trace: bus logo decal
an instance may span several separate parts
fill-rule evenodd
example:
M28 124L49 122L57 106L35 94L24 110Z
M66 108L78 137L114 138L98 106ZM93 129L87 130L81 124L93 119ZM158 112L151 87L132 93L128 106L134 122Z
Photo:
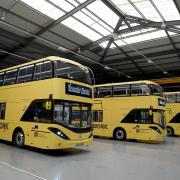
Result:
M0 125L0 129L8 130L8 123L2 123L1 121Z
M108 128L107 124L93 124L93 128L94 128L107 129L108 129Z

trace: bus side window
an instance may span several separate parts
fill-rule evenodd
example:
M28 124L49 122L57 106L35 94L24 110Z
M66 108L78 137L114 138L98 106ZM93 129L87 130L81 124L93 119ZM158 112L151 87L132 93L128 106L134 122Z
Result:
M166 94L165 97L166 98L166 102L171 103L175 103L176 101L176 94ZM180 100L180 99L179 98L179 100Z
M98 98L107 97L111 97L112 95L112 86L108 86L106 87L99 87L98 89L97 96Z
M3 120L5 119L5 115L6 107L6 103L0 103L0 119Z
M129 96L130 90L130 85L120 85L118 86L114 86L113 89L113 96Z
M102 122L103 120L103 111L95 110L93 112L93 121L96 122Z
M0 86L3 86L4 77L4 73L0 73Z
M4 85L8 85L15 84L16 83L17 69L13 69L15 70L8 71L6 72L4 80Z
M152 116L149 111L150 110L134 110L130 112L129 112L127 116L121 121L124 123L132 123L147 124L152 123Z
M27 82L32 80L33 75L34 65L30 65L30 66L23 67L19 69L19 72L17 81L20 82Z
M23 121L33 122L46 123L50 123L51 121L52 113L51 109L47 109L46 106L46 101L41 100L37 100L33 102L32 102L30 106L28 108L24 114L21 119Z
M143 84L132 84L131 87L131 95L150 95L150 90L148 86L149 85Z
M36 64L35 69L34 80L37 80L44 79L52 77L52 65L50 61L47 61L39 63Z
M177 99L176 100L179 104L180 100L180 94L177 94Z

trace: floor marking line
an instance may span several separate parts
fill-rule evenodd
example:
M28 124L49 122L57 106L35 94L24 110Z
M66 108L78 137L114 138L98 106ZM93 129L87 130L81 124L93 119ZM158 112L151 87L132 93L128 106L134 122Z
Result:
M0 164L4 166L6 166L12 169L14 169L23 173L34 177L42 180L48 180L48 179L41 177L26 171L15 167L11 165L0 161Z

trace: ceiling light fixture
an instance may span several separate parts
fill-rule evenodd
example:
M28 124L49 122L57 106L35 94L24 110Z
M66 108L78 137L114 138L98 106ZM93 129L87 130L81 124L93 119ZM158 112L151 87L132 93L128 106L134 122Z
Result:
M3 14L0 19L4 21L6 18L6 12L7 11L3 12Z
M148 63L152 64L153 62L153 61L149 59L148 61L147 59L147 63Z
M106 66L104 66L104 69L108 70L112 69L110 67Z
M168 72L167 71L163 71L163 74L168 74Z

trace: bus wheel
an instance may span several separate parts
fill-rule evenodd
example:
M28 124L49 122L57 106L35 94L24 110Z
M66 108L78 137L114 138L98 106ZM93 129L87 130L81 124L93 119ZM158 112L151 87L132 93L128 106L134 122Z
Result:
M119 140L120 141L121 140L122 141L126 140L126 131L122 128L116 128L114 131L113 136L115 140Z
M20 129L19 129L15 131L13 137L13 144L17 147L22 148L24 145L25 137L23 131Z
M168 126L167 129L167 136L173 136L174 135L174 131L173 128L172 128Z

